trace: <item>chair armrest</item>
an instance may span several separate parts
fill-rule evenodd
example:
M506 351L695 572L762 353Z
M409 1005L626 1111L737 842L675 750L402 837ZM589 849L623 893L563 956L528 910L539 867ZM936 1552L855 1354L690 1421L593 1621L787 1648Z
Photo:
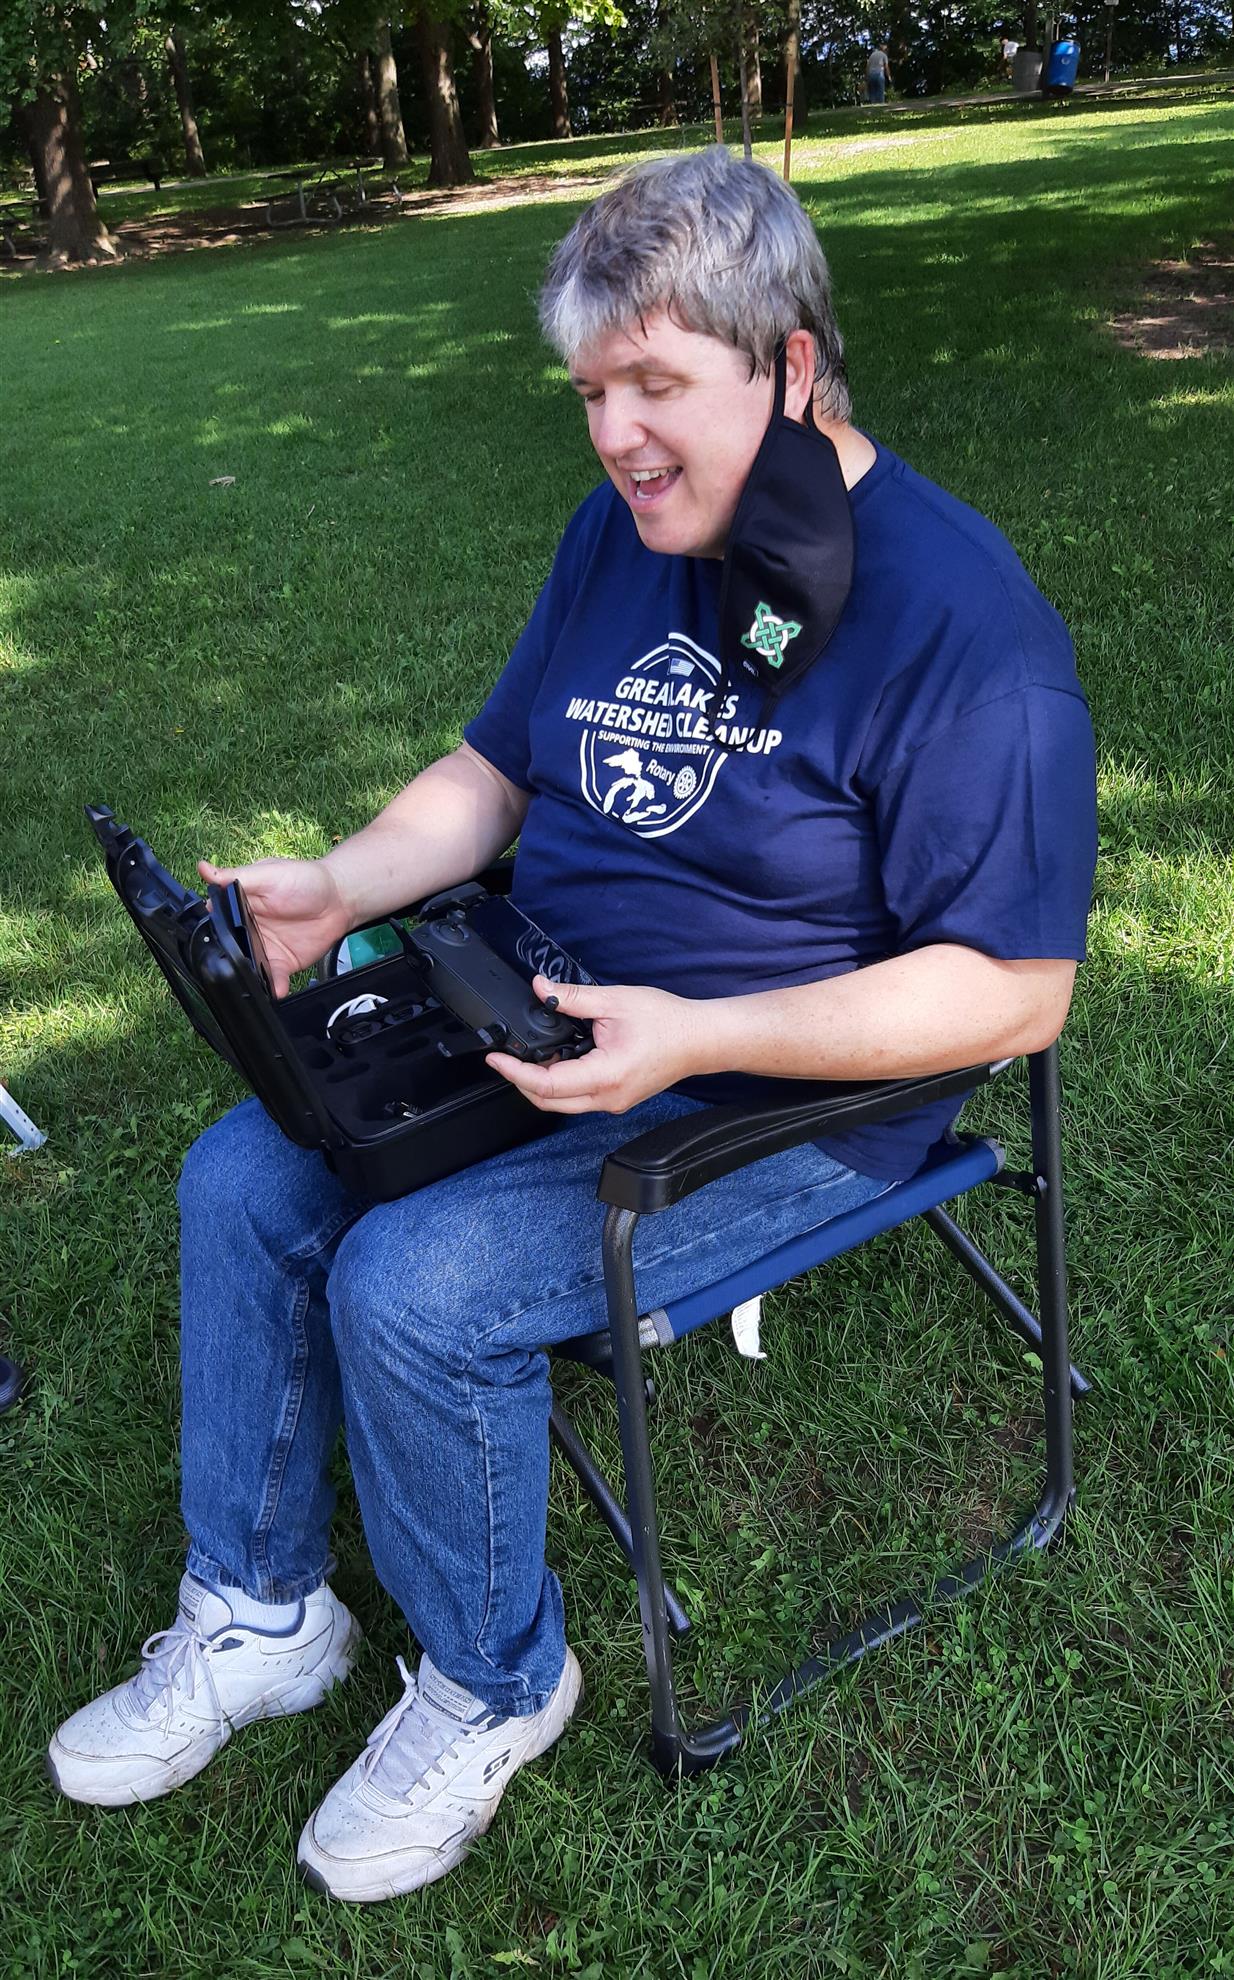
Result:
M824 1134L874 1124L939 1100L960 1095L987 1081L1006 1061L932 1075L876 1082L824 1082L784 1081L784 1098L750 1108L740 1103L721 1104L652 1129L611 1152L604 1161L597 1192L600 1202L644 1215L664 1210L713 1180Z

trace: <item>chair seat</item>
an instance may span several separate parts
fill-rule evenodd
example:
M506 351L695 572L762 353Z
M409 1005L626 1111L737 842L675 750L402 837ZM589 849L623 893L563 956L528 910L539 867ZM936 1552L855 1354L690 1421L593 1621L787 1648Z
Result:
M893 1184L857 1208L805 1230L748 1265L639 1318L641 1347L666 1346L742 1305L878 1235L990 1179L1003 1168L1004 1151L994 1140L974 1138L939 1142L912 1178ZM593 1367L607 1368L611 1359L608 1327L558 1345L555 1353Z

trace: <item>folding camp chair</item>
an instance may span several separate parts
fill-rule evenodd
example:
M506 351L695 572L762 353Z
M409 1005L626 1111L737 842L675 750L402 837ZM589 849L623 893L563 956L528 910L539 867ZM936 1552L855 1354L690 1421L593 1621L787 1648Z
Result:
M639 1217L658 1213L720 1176L824 1134L883 1120L945 1096L958 1095L1005 1071L1010 1060L935 1077L864 1084L785 1083L785 1098L752 1111L736 1105L714 1107L643 1134L611 1154L604 1163L597 1195L609 1206L602 1240L609 1326L566 1343L554 1352L610 1375L616 1390L628 1517L570 1419L555 1405L551 1421L554 1438L610 1529L636 1575L651 1701L652 1755L662 1773L704 1771L738 1746L748 1725L765 1720L869 1650L906 1632L935 1605L961 1597L1025 1549L1045 1549L1057 1535L1073 1498L1072 1400L1089 1386L1069 1360L1057 1046L1028 1057L1032 1168L1010 1171L996 1141L953 1135L937 1146L919 1172L853 1211L799 1234L747 1268L640 1318L630 1249ZM674 1691L670 1634L689 1629L689 1618L663 1575L648 1427L644 1351L671 1343L807 1270L919 1216L980 1286L1013 1329L1037 1351L1043 1366L1045 1474L1036 1508L1012 1532L937 1581L923 1598L907 1596L867 1613L851 1631L766 1688L757 1709L742 1703L715 1721L690 1728L682 1723ZM1032 1198L1035 1213L1039 1320L941 1205L983 1183L1010 1187Z

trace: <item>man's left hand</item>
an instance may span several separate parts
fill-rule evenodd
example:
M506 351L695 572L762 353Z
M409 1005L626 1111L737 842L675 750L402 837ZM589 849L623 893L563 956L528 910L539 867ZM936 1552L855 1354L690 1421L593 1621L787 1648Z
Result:
M486 1055L486 1063L517 1087L539 1109L566 1114L592 1112L623 1113L644 1100L705 1069L703 1061L704 1004L647 987L554 984L538 975L531 986L537 998L555 997L563 1015L592 1022L595 1046L580 1058L538 1067L499 1051Z

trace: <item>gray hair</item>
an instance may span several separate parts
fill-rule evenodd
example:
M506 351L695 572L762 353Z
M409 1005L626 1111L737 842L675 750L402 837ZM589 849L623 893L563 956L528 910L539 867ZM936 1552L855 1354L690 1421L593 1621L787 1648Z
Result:
M851 416L842 340L833 309L828 265L813 227L795 194L766 166L737 159L718 144L697 153L648 159L599 196L578 219L553 256L540 299L540 322L547 339L567 363L585 344L665 309L684 327L716 336L747 355L751 375L769 373L785 337L801 327L813 334L816 389L824 415L840 421Z

